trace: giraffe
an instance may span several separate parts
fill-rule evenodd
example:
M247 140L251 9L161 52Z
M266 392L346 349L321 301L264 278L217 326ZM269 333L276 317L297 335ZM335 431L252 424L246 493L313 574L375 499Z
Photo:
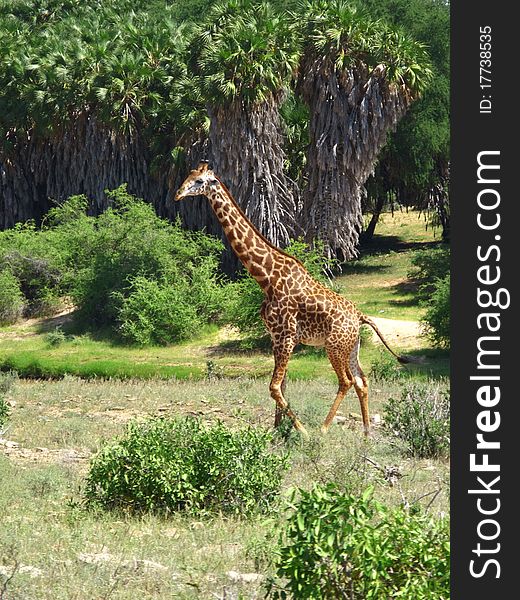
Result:
M244 266L261 287L265 296L260 312L263 321L271 337L275 364L269 388L271 397L275 400L275 426L278 426L284 413L290 417L296 429L307 436L306 430L285 399L285 380L289 360L294 349L299 343L324 347L330 362L338 378L338 392L321 428L324 433L329 429L338 408L350 387L354 386L360 403L365 435L370 433L368 401L368 381L359 363L359 332L361 324L367 324L373 328L387 349L402 363L410 362L407 358L397 355L389 346L374 322L358 310L354 304L314 279L299 261L271 244L248 219L224 184L209 167L207 162L203 161L188 176L176 193L175 200L180 200L185 197L202 195L206 196L233 250Z

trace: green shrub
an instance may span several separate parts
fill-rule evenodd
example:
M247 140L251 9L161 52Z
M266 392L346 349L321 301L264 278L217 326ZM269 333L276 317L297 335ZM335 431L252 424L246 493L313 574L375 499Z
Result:
M263 291L253 277L245 271L239 280L230 285L229 303L225 317L227 323L239 329L241 333L248 337L250 342L258 342L270 337L260 316L260 308L264 298ZM284 251L302 262L313 277L330 287L331 283L327 274L335 267L335 261L327 258L324 253L323 244L317 241L313 249L300 239L292 241Z
M406 373L396 359L385 350L381 350L379 355L371 364L370 376L372 380L382 382L382 381L393 382L403 379L406 375Z
M280 545L276 561L276 576L268 585L268 595L275 599L298 598L313 600L347 598L351 600L375 600L394 598L409 600L447 600L449 596L449 528L447 522L419 514L412 514L400 508L390 509L374 500L369 489L359 498L330 485L325 487L319 486L308 492L300 489L300 499L292 505L286 527L280 538Z
M175 286L167 282L159 282L141 277L136 277L131 283L129 296L121 296L121 307L118 313L119 330L124 340L140 345L161 344L175 343L194 335L201 325L201 321L198 316L195 305L189 302L190 294L182 280L179 285Z
M229 300L225 284L217 272L223 246L220 241L207 235L183 230L178 222L173 224L157 216L152 206L126 193L126 185L106 192L111 207L97 217L87 216L88 201L85 196L73 196L48 212L40 229L30 222L0 233L0 268L10 272L19 280L28 316L44 316L54 313L61 305L60 298L68 295L78 309L75 313L77 320L87 328L109 328L114 332L119 328L126 340L138 343L167 343L193 333L198 325L219 320ZM182 332L160 331L152 336L149 329L166 315L152 317L150 314L167 292L176 301L178 322L182 320L181 307L186 323L171 326Z
M23 312L25 302L23 294L20 288L20 284L17 278L8 270L0 271L0 325L5 325L14 323L20 318Z
M450 348L450 342L451 331L450 320L451 311L450 280L450 273L442 279L438 279L435 283L428 303L428 307L422 321L428 336L434 345L445 348Z
M52 347L57 347L63 343L67 340L67 336L60 326L58 326L52 331L46 334L45 339L48 345Z
M9 417L11 410L10 406L7 402L5 397L7 393L11 388L13 384L18 378L17 372L10 371L8 372L0 372L0 432L7 421Z
M444 278L450 271L450 250L449 246L441 246L431 249L419 250L414 253L411 260L412 264L415 268L410 270L408 277L417 281L419 285L419 294L424 299L428 298L436 280Z
M108 193L113 206L96 218L96 230L88 253L79 267L76 281L70 293L78 309L78 316L84 323L112 327L127 323L121 330L127 339L143 343L147 339L151 340L149 322L151 315L168 293L179 306L191 306L200 320L206 322L218 316L223 296L222 285L217 275L219 257L223 247L220 241L200 233L189 232L182 229L179 223L172 224L156 215L152 206L127 194L124 186ZM173 339L176 335L158 333L158 338ZM150 293L150 299L145 299L146 293ZM191 329L182 325L181 330ZM186 320L193 320L189 314Z
M271 435L264 430L249 428L234 432L221 423L209 427L196 418L172 420L157 419L138 424L131 424L120 439L106 446L92 461L85 488L87 505L98 505L107 509L120 509L132 512L147 511L162 512L185 511L196 513L210 511L248 515L256 511L265 511L273 504L279 492L283 474L288 465L287 458L271 451Z
M18 280L24 299L24 315L33 317L46 316L56 313L61 306L60 297L64 292L64 280L66 267L64 261L64 248L54 238L52 232L36 228L32 222L18 224L13 228L0 233L0 269L9 270Z
M422 458L436 458L448 455L450 447L450 406L449 391L442 390L438 383L407 383L402 390L400 399L390 398L384 407L383 412L384 431L389 436L404 444L406 453L411 456Z

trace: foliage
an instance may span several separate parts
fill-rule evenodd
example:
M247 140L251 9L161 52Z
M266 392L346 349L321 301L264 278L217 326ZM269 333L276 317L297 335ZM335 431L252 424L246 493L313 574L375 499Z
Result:
M381 350L377 359L371 363L370 378L374 381L397 381L403 379L405 373L396 359L385 350Z
M96 219L94 236L85 262L81 265L71 294L79 310L79 316L85 323L112 326L119 321L123 335L140 343L151 336L151 328L167 319L164 302L183 295L182 306L187 307L188 315L185 322L194 321L192 326L181 325L177 334L158 332L157 339L180 338L195 327L195 316L206 321L214 317L221 296L217 274L218 258L223 246L220 242L200 233L190 233L182 230L179 223L172 224L158 217L151 206L127 194L124 186L108 193L114 205ZM153 317L153 304L161 303L163 308ZM164 281L169 281L169 287L165 287ZM151 297L145 299L146 291ZM179 310L178 319L183 318ZM137 315L140 310L142 318Z
M23 294L20 288L20 284L17 278L8 270L0 270L0 325L13 324L22 314L25 302Z
M201 84L204 96L210 104L230 103L237 98L249 105L253 105L268 101L287 87L291 76L296 70L299 58L299 46L295 25L268 2L256 2L249 0L232 0L221 4L217 4L210 13L208 22L204 23L196 34L192 44L192 66L196 72L202 76Z
M298 91L309 108L309 141L306 164L308 177L303 196L303 220L307 237L323 239L328 254L348 260L356 257L359 234L362 224L361 199L364 194L364 185L374 168L377 158L387 139L387 135L404 115L410 105L425 90L431 77L430 62L424 46L396 27L375 19L355 5L340 1L308 0L300 15L304 48L298 76Z
M6 423L10 415L11 409L5 398L6 394L11 388L13 384L17 379L18 377L17 373L12 371L6 372L0 372L0 434L2 431L2 429Z
M251 0L229 0L215 6L197 29L189 47L188 65L191 78L196 77L202 97L206 100L209 122L209 152L213 168L232 191L237 203L264 236L276 245L284 247L298 230L297 215L297 189L284 171L285 159L279 108L285 98L299 60L299 39L295 25L286 13L275 9L271 3Z
M61 327L62 326L58 326L52 331L46 334L45 338L48 345L52 347L56 347L62 344L67 340L67 336Z
M426 383L408 383L403 387L400 399L390 398L386 404L383 411L384 431L391 437L404 443L407 455L422 458L434 458L443 457L449 454L450 442L450 406L449 391L444 391L436 384L432 382Z
M29 316L47 316L52 314L60 308L60 297L64 289L64 276L63 251L48 235L35 227L34 223L29 222L24 224L19 224L14 228L0 233L0 269L8 270L17 280L24 299L24 315Z
M408 274L409 278L415 280L419 285L419 293L422 298L428 298L433 290L434 285L437 280L445 278L450 273L450 247L443 245L431 249L419 250L414 253L411 260L413 267Z
M409 277L418 282L418 295L427 309L422 321L428 336L436 346L450 348L450 321L451 307L450 284L450 247L443 245L433 249L416 251L412 259L413 269L408 273Z
M428 307L423 322L428 336L437 347L450 348L451 325L450 327L451 305L451 296L450 273L443 278L436 280L433 287L433 291L428 302Z
M197 314L196 307L192 304L189 289L185 289L185 283L173 285L164 280L160 282L138 276L131 281L129 295L122 297L120 310L118 314L119 330L123 338L132 343L145 346L154 344L163 345L178 342L194 335L201 326L201 322Z
M0 234L0 260L16 277L32 314L41 314L59 303L60 296L69 295L78 309L76 316L87 327L109 327L120 332L126 340L140 344L165 343L182 339L196 331L201 324L217 320L227 301L224 285L218 273L218 262L223 247L220 241L200 233L190 233L183 230L178 222L172 224L158 217L152 206L128 194L125 186L106 193L112 206L97 217L86 216L87 200L84 196L73 196L49 212L40 229L31 224L16 227Z
M232 291L225 319L227 323L237 328L249 338L249 343L258 342L268 337L264 324L260 316L260 308L264 298L263 291L253 277L244 271L239 280L229 285ZM332 259L327 259L324 253L323 243L316 241L313 248L301 239L292 240L285 250L286 253L298 259L315 279L330 287L331 283L329 275L336 265L336 261Z
M373 16L402 27L413 37L426 45L432 65L433 76L422 98L416 102L402 120L394 133L390 135L388 143L381 154L373 176L367 182L368 199L367 206L381 202L381 206L394 201L427 209L434 215L436 209L442 221L442 212L448 210L448 223L442 222L443 234L448 235L449 217L448 192L446 188L450 147L450 19L449 4L441 0L365 0L364 7ZM444 201L438 205L436 201L439 190Z
M280 546L276 562L276 578L270 582L268 596L279 599L302 598L313 600L344 598L355 600L366 600L384 598L402 598L418 600L445 599L449 598L449 528L446 520L435 520L423 514L412 514L401 508L391 509L374 500L370 487L361 497L350 495L347 491L329 485L316 487L310 491L299 490L300 498L292 504L286 528L280 538Z
M126 432L120 439L105 446L92 461L85 485L85 497L88 505L98 505L107 509L120 509L132 512L167 512L186 511L190 513L217 512L247 515L270 509L279 492L282 476L288 465L287 457L275 453L271 448L271 435L265 430L250 428L234 431L221 423L209 426L196 418L174 420L158 419L129 424Z

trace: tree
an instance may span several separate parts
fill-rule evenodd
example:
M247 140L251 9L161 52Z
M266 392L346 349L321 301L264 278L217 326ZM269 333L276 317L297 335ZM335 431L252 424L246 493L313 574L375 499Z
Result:
M366 0L365 5L370 14L404 28L415 38L426 45L432 64L432 79L423 95L410 109L389 139L381 154L373 176L367 181L367 208L373 211L373 218L364 233L369 238L373 232L379 215L386 203L393 201L406 206L412 205L429 211L442 228L443 239L449 240L449 178L450 110L449 85L450 75L449 52L450 21L449 4L443 0Z
M17 221L40 217L52 206L49 198L58 201L77 193L84 193L93 198L92 210L98 212L106 208L104 190L128 182L128 189L157 205L166 192L166 176L171 150L183 133L183 124L176 114L178 89L172 84L185 76L186 68L181 56L187 39L186 26L175 24L163 3L126 0L86 3L75 0L42 0L38 3L20 1L15 4L0 0L0 44L6 53L0 62L0 85L5 92L0 99L0 226L11 226Z
M379 153L386 142L388 132L392 130L424 88L431 74L424 47L403 34L400 30L370 18L358 8L341 1L311 0L304 6L305 46L300 66L298 89L310 109L309 146L307 157L308 182L303 197L303 218L308 240L318 238L322 240L329 255L347 259L355 258L361 225L361 198L364 190L363 186L373 169Z
M213 168L233 191L233 195L248 217L271 242L283 247L298 233L296 218L296 202L297 192L293 183L284 172L284 154L279 109L298 64L299 52L295 28L284 15L274 10L268 2L256 3L247 0L232 0L212 10L209 22L202 27L193 42L190 65L198 76L207 104L210 121L209 134L210 153Z

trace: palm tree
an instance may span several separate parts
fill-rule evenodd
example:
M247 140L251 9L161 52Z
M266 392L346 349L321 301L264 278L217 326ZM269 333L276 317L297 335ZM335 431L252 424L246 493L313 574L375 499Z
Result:
M53 23L40 26L28 26L13 14L0 17L0 43L9 53L8 59L0 60L0 85L5 92L0 99L0 125L6 134L0 136L0 203L4 219L0 226L8 226L19 220L38 218L49 208L49 198L60 200L77 193L85 193L93 200L95 212L104 209L108 201L104 190L127 182L129 191L157 204L163 201L167 188L167 174L171 151L183 134L183 125L176 115L176 91L174 84L187 72L181 56L187 35L164 11L151 10L144 1L113 0L99 5L78 4L69 14L49 16Z
M296 190L293 183L284 172L284 157L279 109L299 59L299 49L296 41L295 28L282 13L277 13L269 3L257 3L246 0L232 0L213 9L209 23L201 28L192 45L192 67L199 76L210 119L209 134L210 153L214 169L231 189L240 206L265 236L278 246L285 246L296 232Z
M382 22L372 20L352 5L338 0L310 0L298 16L305 24L305 46L300 66L298 89L310 110L309 136L310 142L307 157L308 182L303 196L303 219L308 240L321 239L328 254L347 260L357 256L357 245L362 223L361 202L364 184L374 167L378 154L386 141L388 132L392 130L428 81L431 73L423 46Z

